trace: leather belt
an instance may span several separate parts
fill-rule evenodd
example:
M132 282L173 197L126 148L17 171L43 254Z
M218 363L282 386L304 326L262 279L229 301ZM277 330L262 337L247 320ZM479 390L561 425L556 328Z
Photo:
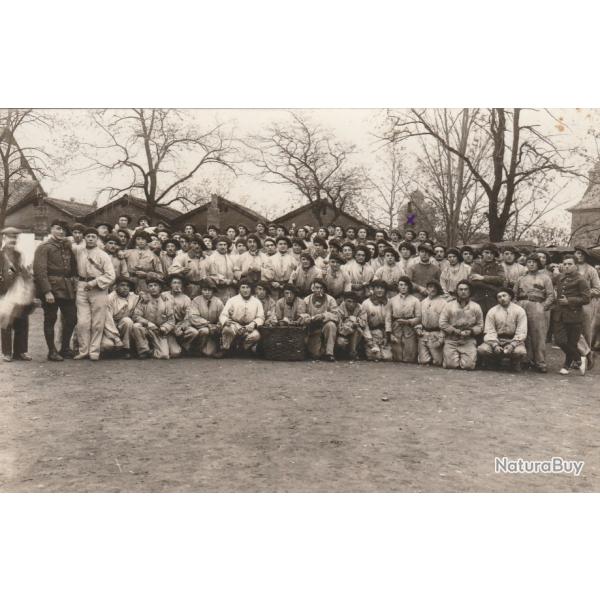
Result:
M94 280L97 278L91 277L86 277L88 278L82 277L78 277L78 280L82 282L89 282Z

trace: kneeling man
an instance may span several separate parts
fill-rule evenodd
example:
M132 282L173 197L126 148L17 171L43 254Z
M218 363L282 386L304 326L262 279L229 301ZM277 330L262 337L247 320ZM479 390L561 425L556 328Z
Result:
M217 286L211 279L205 278L199 282L200 294L192 300L187 312L183 329L183 340L182 344L186 350L192 352L196 350L205 356L219 358L220 354L218 348L218 342L221 330L219 319L224 307L222 300L216 296Z
M139 301L139 296L134 292L135 283L130 277L122 276L117 278L115 290L108 295L107 311L101 345L101 351L104 352L118 349L123 351L122 358L130 358L131 340L134 323L133 318L134 311Z
M484 362L484 366L495 358L497 362L504 357L509 357L514 371L521 371L523 361L527 355L525 340L527 336L527 315L523 308L513 302L515 292L509 288L501 288L496 295L498 304L490 309L486 316L484 330L484 341L478 348L478 353Z
M262 302L252 294L254 284L250 280L242 278L239 283L239 293L227 300L219 319L222 327L222 349L226 351L230 349L234 341L241 341L244 350L255 349L257 343L260 339L259 327L264 324L265 317Z

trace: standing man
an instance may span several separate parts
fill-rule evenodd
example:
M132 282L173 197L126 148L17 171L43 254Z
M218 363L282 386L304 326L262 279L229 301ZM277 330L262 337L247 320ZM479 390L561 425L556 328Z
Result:
M349 277L351 285L351 291L355 291L362 302L369 294L369 286L374 277L374 272L372 268L368 263L370 260L371 254L368 248L362 244L356 247L353 261L346 262L342 269ZM367 231L361 227L361 230Z
M264 270L264 280L269 282L271 287L273 297L276 301L280 296L280 291L285 284L289 282L291 277L295 270L295 261L289 252L291 245L290 239L284 236L279 236L276 241L277 252L265 261Z
M463 262L460 251L456 248L450 248L447 252L447 258L448 264L442 271L440 277L440 283L444 293L456 297L456 287L458 282L468 278L471 270L470 266Z
M443 367L447 369L458 369L471 370L475 369L477 360L477 352L476 337L482 334L484 323L482 310L479 304L471 300L471 285L469 281L463 280L457 284L457 298L448 302L440 314L439 325L445 336L443 355Z
M159 257L154 254L148 247L151 238L149 234L142 230L137 230L132 239L135 249L125 250L125 257L130 277L135 281L138 292L145 292L147 289L146 279L150 278L159 278L163 276L163 271L161 262Z
M534 368L542 373L547 373L546 358L546 341L550 320L550 310L553 305L555 297L552 281L547 271L542 268L542 263L538 254L533 253L528 256L526 263L527 273L520 277L514 288L518 303L525 311L527 318L528 335L525 342L530 364Z
M100 359L101 345L105 323L109 288L115 280L115 273L111 259L106 252L98 248L98 234L94 228L89 228L84 232L85 248L75 248L78 277L76 298L77 316L77 339L79 347L79 353L74 357L76 361L86 358L95 361Z
M420 243L418 250L419 260L409 265L406 273L411 280L414 292L419 293L419 300L427 297L427 291L426 287L428 282L433 280L440 281L440 269L436 261L431 259L434 253L433 248L429 243Z
M342 296L343 293L351 290L351 283L350 278L346 271L343 270L344 260L340 255L332 253L329 257L327 269L324 278L325 283L329 294L335 298L337 302L341 302Z
M63 221L56 220L51 223L50 230L50 238L38 246L35 252L33 268L37 293L41 300L44 313L44 334L48 350L48 361L61 361L65 358L73 358L73 354L69 347L72 334L75 327L77 316L75 301L76 290L74 280L77 275L77 266L70 242L65 239L67 227ZM62 330L61 349L59 354L55 346L55 326L59 309L62 317Z
M104 250L110 257L115 273L115 277L118 278L124 277L128 278L129 274L126 260L124 258L123 252L120 247L120 241L117 235L111 234L105 240Z
M473 287L472 301L477 302L481 307L484 317L490 308L496 304L496 295L499 290L504 284L505 277L503 268L496 260L499 254L497 248L494 244L488 243L482 247L481 255L482 259L480 263L475 262L471 268L471 272L468 278Z
M228 351L236 339L242 342L244 350L255 349L260 337L258 328L264 324L265 318L263 306L260 300L252 295L253 285L250 281L243 279L239 281L239 293L227 300L219 318L222 329L222 342L221 346L224 351Z
M563 257L562 264L563 272L558 275L556 282L556 291L557 303L552 315L553 329L555 340L565 355L565 361L563 367L560 371L560 375L567 375L572 368L578 368L582 375L586 375L587 359L578 352L578 341L583 332L583 326L584 320L583 307L590 303L590 287L578 270L574 255L568 254Z
M483 361L497 360L504 357L508 357L514 370L518 372L522 371L522 362L527 354L524 342L527 336L527 316L523 308L513 302L515 292L509 288L501 288L497 294L497 304L489 310L485 318L484 335L484 340L477 350Z
M578 271L587 283L590 290L590 303L583 306L583 321L582 325L583 329L582 333L589 347L593 348L596 342L593 338L594 323L598 312L600 293L600 278L595 268L591 265L587 263L588 253L584 247L576 246L574 254Z
M205 248L205 244L199 235L195 234L189 238L189 246L187 252L182 252L177 255L168 269L168 274L184 277L187 283L186 288L187 295L192 299L200 293L199 282L206 278L207 269L210 259L204 258L203 251Z
M30 282L31 278L23 264L20 252L15 249L20 231L12 226L2 230L2 246L0 250L0 297L6 294L20 277ZM29 314L29 307L22 306L19 313L11 319L10 324L1 330L1 343L3 359L6 363L15 360L30 361L31 357L27 353L28 348Z
M511 246L507 246L503 248L502 257L502 261L501 265L504 269L505 281L505 285L510 288L514 288L520 277L521 277L527 273L527 268L516 261L518 253L515 247Z
M233 259L229 254L229 250L232 244L231 240L226 236L218 236L213 242L214 251L207 261L206 268L207 276L213 280L217 286L217 294L225 304L234 294L236 283L234 273L236 266Z

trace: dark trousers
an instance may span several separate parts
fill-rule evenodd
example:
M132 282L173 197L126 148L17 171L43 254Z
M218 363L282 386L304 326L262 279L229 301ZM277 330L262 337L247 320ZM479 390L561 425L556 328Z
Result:
M565 367L569 367L572 362L580 363L581 356L577 348L578 341L583 331L583 327L582 323L566 323L562 321L553 321L553 331L555 340L565 355Z
M29 316L25 315L14 320L11 326L1 330L1 344L2 354L9 357L27 353L28 349Z
M59 308L62 316L62 329L61 352L69 350L71 337L77 320L76 304L74 299L62 299L56 298L54 303L50 304L44 301L43 303L44 319L44 336L50 353L56 351L55 342L55 332L54 330L57 319Z

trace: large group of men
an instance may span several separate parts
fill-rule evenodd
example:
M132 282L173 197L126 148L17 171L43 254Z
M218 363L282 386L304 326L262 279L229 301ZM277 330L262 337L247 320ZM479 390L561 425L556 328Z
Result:
M101 223L95 227L52 221L48 239L36 248L32 276L44 315L44 333L50 361L77 360L106 357L171 359L187 355L219 358L240 352L260 354L263 327L303 327L305 348L309 358L333 361L337 358L415 363L467 370L495 367L547 372L546 349L552 339L565 353L561 374L592 368L599 315L600 278L585 249L578 247L555 264L543 250L525 254L513 247L490 244L449 248L430 240L428 231L390 231L332 225L316 228L257 223L252 232L244 224L221 231L213 226L200 233L192 223L175 232L162 222L152 225L150 219L142 216L134 228L128 215L121 215L115 224ZM7 292L15 278L29 276L15 247L20 231L9 227L2 232L0 295ZM28 314L26 310L1 331L3 360L31 360L27 352ZM56 346L55 329L60 312L60 344Z

